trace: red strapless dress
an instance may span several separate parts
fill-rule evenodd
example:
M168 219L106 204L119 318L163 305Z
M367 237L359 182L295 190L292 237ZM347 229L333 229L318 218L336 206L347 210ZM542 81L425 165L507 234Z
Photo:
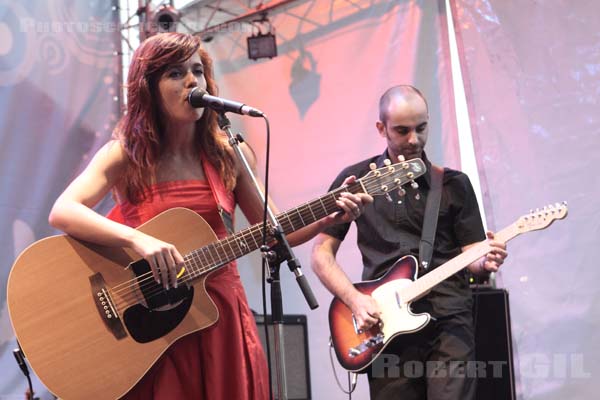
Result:
M266 359L236 266L234 262L213 273L206 281L207 291L218 308L220 317L215 324L199 332L191 334L174 343L134 388L123 398L141 400L203 399L218 400L259 400L268 399L268 373ZM119 204L108 214L109 218L133 227L137 226L166 210L175 207L186 207L196 212L206 220L220 239L228 235L217 209L216 199L207 181L191 180L159 183L150 188L148 200L135 206L127 202ZM235 203L232 193L224 193L223 185L215 185L226 200L222 206L232 213Z

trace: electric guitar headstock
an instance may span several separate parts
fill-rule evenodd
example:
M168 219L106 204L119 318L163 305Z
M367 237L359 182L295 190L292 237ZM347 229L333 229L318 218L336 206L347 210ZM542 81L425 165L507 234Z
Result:
M405 192L402 186L410 182L413 188L417 189L418 185L414 180L425 173L427 169L424 163L420 158L416 158L409 160L404 160L401 155L398 163L392 164L391 161L386 159L383 167L377 168L374 162L370 165L371 171L366 175L358 180L365 192L373 196L384 195L389 197L389 193L398 188L402 196Z
M565 218L568 213L567 202L563 202L561 203L557 203L546 206L541 209L531 210L529 214L524 215L517 220L516 226L520 233L522 233L537 230L541 230L546 228L556 220Z

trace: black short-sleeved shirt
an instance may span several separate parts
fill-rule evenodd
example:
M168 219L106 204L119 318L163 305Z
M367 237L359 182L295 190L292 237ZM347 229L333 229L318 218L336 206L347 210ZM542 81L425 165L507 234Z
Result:
M355 222L357 226L357 244L362 255L363 267L362 280L369 280L381 277L401 256L412 255L418 258L425 207L429 190L431 164L424 154L423 160L427 166L427 173L416 180L419 185L417 190L405 185L406 195L401 198L396 191L390 193L393 201L389 201L383 196L376 196L373 203L365 207L363 213ZM429 270L433 269L459 254L462 247L485 239L485 235L474 190L467 175L459 171L444 168L443 187L433 254ZM467 271L463 270L434 287L430 293L413 305L414 310L420 312L426 311L437 317L446 316L470 310L472 303ZM370 158L348 167L341 172L332 184L330 190L339 187L345 178L352 174L359 178L370 172L369 164L374 162L379 167L383 166L384 159L388 158L386 150L383 155ZM333 225L323 232L340 240L344 239L350 227L350 223Z

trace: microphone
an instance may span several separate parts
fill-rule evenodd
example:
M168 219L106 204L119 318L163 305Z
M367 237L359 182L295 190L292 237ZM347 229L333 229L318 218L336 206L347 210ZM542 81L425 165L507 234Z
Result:
M254 117L263 117L264 113L257 109L246 105L242 103L210 95L205 91L196 87L189 92L188 101L193 108L200 108L207 107L219 112L231 112L244 115L248 115Z

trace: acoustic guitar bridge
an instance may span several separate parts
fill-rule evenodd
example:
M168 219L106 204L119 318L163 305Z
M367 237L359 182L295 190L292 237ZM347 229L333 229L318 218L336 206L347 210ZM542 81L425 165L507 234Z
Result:
M127 335L116 308L105 285L105 281L100 273L96 273L89 278L91 286L92 296L100 317L106 326L116 339L124 339Z

